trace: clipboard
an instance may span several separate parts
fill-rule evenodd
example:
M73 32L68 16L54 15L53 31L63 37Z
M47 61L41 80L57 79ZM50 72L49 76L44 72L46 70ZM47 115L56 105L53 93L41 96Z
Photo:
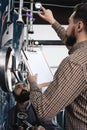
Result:
M53 79L53 75L51 70L48 64L43 52L42 52L40 48L37 49L36 47L35 49L32 50L34 51L26 50L28 51L21 50L21 54L26 67L31 75L37 74L38 75L37 80L37 85L38 83L39 88L48 86Z

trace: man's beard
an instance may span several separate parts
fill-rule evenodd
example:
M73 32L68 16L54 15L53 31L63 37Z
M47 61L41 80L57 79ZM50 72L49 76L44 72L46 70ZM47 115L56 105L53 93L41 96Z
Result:
M67 36L66 45L69 46L73 46L76 42L77 38L76 40L75 31L75 29L73 28L71 33L70 36Z
M25 90L21 90L23 91L20 93L20 95L15 94L14 90L13 92L13 96L14 94L15 100L19 103L24 103L24 102L29 100L29 98L30 92ZM23 92L24 91L26 92Z

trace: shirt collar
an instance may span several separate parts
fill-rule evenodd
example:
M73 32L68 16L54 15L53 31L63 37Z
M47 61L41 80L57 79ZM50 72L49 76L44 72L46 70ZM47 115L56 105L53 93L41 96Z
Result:
M72 46L68 53L69 54L71 54L76 50L80 48L85 46L86 45L87 47L87 39L86 41L78 42L80 43L75 43L73 47Z

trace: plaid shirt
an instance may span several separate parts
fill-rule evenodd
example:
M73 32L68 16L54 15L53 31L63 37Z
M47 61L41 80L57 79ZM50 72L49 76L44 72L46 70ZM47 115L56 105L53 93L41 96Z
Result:
M70 55L65 58L60 64L56 72L55 73L53 81L51 83L43 94L41 92L38 87L37 83L34 82L30 84L31 91L30 94L30 98L36 110L39 115L39 117L45 120L48 120L54 117L61 110L65 108L65 130L87 130L87 41L85 41L78 44L77 42L70 50L69 53ZM62 28L58 22L54 22L56 23L53 26L53 27L62 40L65 41L65 31L63 27Z

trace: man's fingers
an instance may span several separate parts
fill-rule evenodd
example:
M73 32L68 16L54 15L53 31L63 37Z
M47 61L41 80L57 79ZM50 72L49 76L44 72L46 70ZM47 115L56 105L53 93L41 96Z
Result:
M44 13L46 9L45 9L42 5L40 9L41 9Z

